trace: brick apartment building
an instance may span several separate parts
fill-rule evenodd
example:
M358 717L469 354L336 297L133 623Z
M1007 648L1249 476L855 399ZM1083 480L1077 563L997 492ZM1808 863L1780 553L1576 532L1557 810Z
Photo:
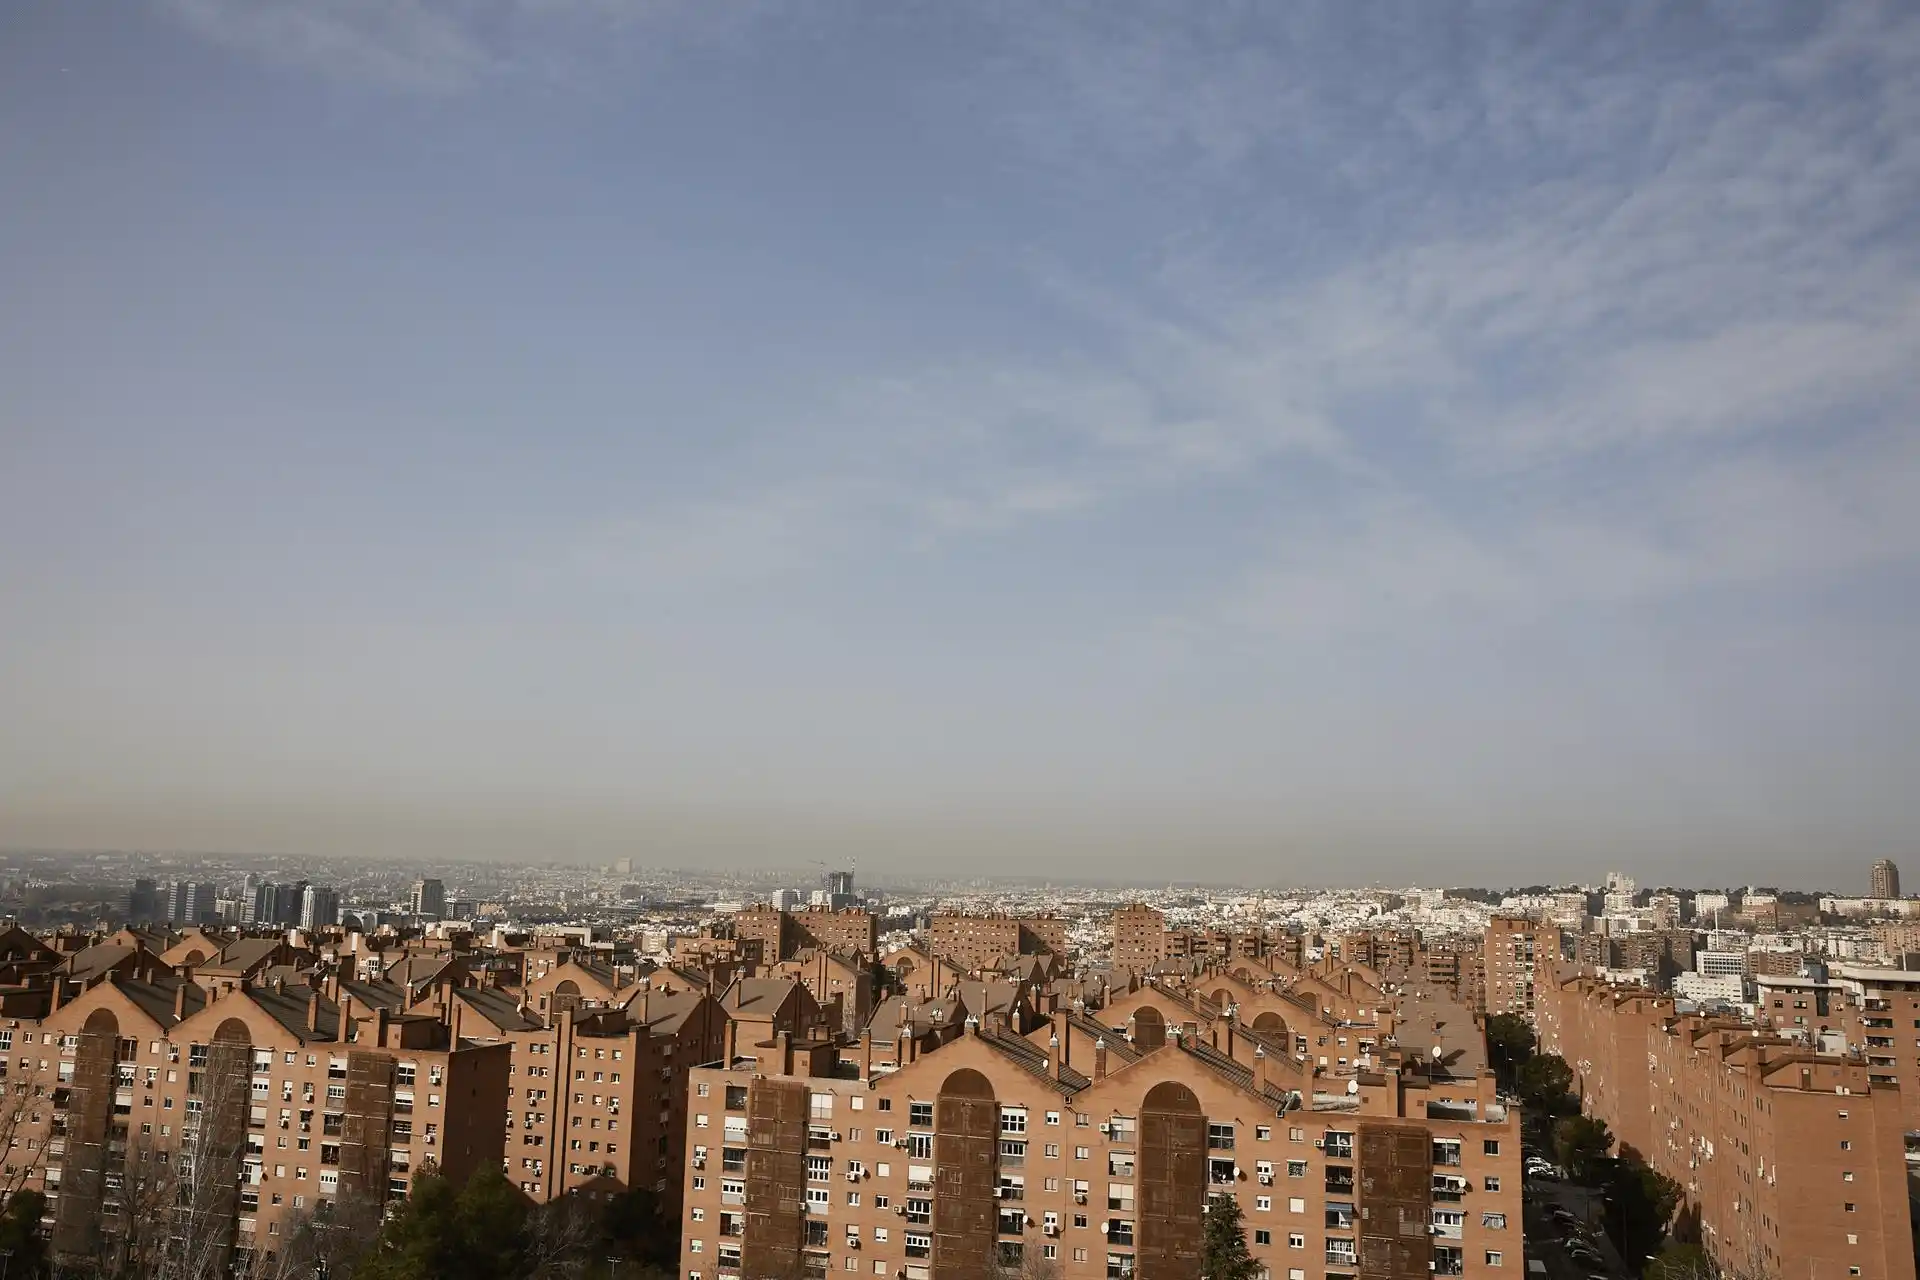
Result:
M718 1000L699 989L656 991L649 985L638 985L613 998L568 1003L544 1018L534 1015L505 992L476 988L455 991L457 1023L463 1035L510 1046L504 1167L509 1180L536 1204L579 1192L595 1198L634 1188L652 1189L675 1211L681 1182L674 1174L685 1139L685 1081L694 1064L716 1060L722 1051L727 1017Z
M1531 1018L1534 1009L1536 974L1550 975L1560 956L1561 931L1557 925L1540 923L1524 917L1501 917L1492 918L1484 931L1483 957L1484 1011L1489 1014L1517 1013Z
M285 983L204 988L188 974L147 968L130 975L116 972L67 998L64 984L53 987L46 1017L11 1019L0 1035L13 1112L10 1156L23 1185L45 1191L55 1255L74 1260L93 1257L157 1208L154 1180L169 1163L181 1178L192 1162L221 1172L196 1185L189 1208L203 1216L220 1253L240 1265L256 1253L271 1253L294 1219L323 1202L354 1194L377 1201L407 1194L414 1176L430 1165L456 1181L503 1154L509 1048L457 1042L438 1012L366 1006L347 997Z
M681 1271L688 1279L845 1274L925 1280L988 1276L1037 1256L1066 1278L1191 1276L1207 1196L1233 1195L1243 1208L1250 1249L1271 1276L1300 1280L1523 1275L1518 1118L1497 1101L1478 1029L1464 1010L1401 1022L1415 1044L1440 1036L1442 1053L1400 1052L1377 1037L1347 1050L1343 1066L1319 1069L1314 1049L1338 1028L1283 996L1241 979L1205 978L1248 1004L1218 1006L1210 996L1144 987L1100 1012L1056 1006L1025 1036L993 1019L969 1018L959 1037L901 1039L898 1055L792 1040L736 1044L725 1063L693 1071Z
M798 952L808 949L822 949L849 955L856 952L871 962L878 953L878 921L872 912L859 908L805 908L788 912L763 903L733 913L732 928L736 939L758 945L760 962L769 965L792 959Z
M1361 964L1383 974L1392 969L1407 975L1417 975L1421 970L1425 953L1419 931L1412 929L1386 929L1382 930L1351 931L1340 936L1336 950L1341 960Z
M1137 903L1123 906L1115 911L1112 921L1111 965L1119 973L1145 973L1154 971L1166 957L1166 928L1164 914L1152 907Z
M930 918L927 947L941 959L975 970L988 967L1010 956L1023 956L1049 953L1063 957L1067 956L1066 921L1053 916L1019 917L997 914L937 913Z
M570 1194L599 1199L635 1186L656 1190L672 1212L682 1185L688 1070L724 1056L729 1015L709 976L659 968L644 980L572 948L462 957L440 950L341 953L339 975L319 955L272 940L121 934L58 954L10 941L23 982L0 990L0 1079L9 1184L46 1192L46 1225L55 1255L76 1266L133 1243L178 1200L224 1266L268 1261L304 1218L329 1203L379 1204L407 1194L420 1171L432 1167L457 1183L491 1160L535 1203ZM797 982L776 985L813 1030L820 1010ZM740 1016L778 1023L759 991ZM165 956L198 957L202 967L165 965Z
M1622 1145L1680 1184L1701 1242L1719 1265L1740 1274L1805 1276L1810 1280L1908 1280L1915 1275L1904 1156L1906 1120L1900 1092L1874 1080L1867 1063L1848 1056L1817 1053L1798 1041L1741 1021L1675 1014L1669 1001L1650 992L1611 988L1591 978L1573 977L1540 984L1539 1028L1543 1050L1559 1053L1574 1067L1584 1112L1607 1121Z
M1680 929L1657 929L1623 933L1611 939L1611 966L1643 971L1656 990L1668 990L1677 975L1693 970L1701 938L1691 931Z
M1259 930L1195 930L1166 928L1164 913L1143 904L1133 904L1116 909L1112 922L1112 965L1116 972L1141 974L1153 972L1169 964L1194 961L1249 959L1280 963L1296 970L1304 966L1304 939L1299 935L1284 933L1272 934Z

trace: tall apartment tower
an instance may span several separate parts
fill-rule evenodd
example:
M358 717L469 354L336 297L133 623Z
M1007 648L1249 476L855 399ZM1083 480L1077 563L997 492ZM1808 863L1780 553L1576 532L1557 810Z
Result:
M1146 904L1134 903L1116 909L1112 925L1112 965L1117 971L1149 972L1165 959L1167 946L1165 917L1161 912Z
M199 924L216 915L216 885L204 882L175 882L170 887L168 903L168 919L175 924Z
M339 920L339 896L337 890L330 887L308 885L303 892L299 924L304 930L336 925Z
M1494 917L1484 932L1483 952L1484 974L1484 1012L1490 1015L1515 1012L1531 1019L1535 1008L1536 974L1540 982L1552 982L1560 947L1561 931L1554 925L1538 923L1523 917Z
M1874 898L1887 899L1896 899L1900 897L1900 884L1898 867L1891 859L1880 859L1872 865L1870 880L1870 896Z
M422 878L414 883L411 898L411 912L417 917L438 920L446 916L446 892L444 882L436 878Z

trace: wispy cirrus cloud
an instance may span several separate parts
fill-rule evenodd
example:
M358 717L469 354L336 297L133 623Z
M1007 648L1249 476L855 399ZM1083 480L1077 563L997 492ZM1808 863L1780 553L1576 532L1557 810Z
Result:
M209 43L266 64L354 86L394 92L444 96L470 91L485 83L524 73L549 82L569 80L622 38L661 37L693 42L730 38L778 11L761 0L718 0L713 4L684 0L154 0L160 10Z
M199 36L220 47L282 67L409 92L446 93L465 88L502 66L501 55L486 44L470 20L478 15L475 6L450 7L427 0L160 0L161 8Z

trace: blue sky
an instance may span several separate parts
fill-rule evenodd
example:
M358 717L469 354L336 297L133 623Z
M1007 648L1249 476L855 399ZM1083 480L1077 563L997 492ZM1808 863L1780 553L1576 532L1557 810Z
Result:
M1920 718L1920 12L1908 5L697 4L660 0L159 0L143 6L13 3L0 16L0 843L782 863L857 854L865 865L1319 882L1560 879L1622 866L1648 880L1864 884L1867 863L1913 845Z

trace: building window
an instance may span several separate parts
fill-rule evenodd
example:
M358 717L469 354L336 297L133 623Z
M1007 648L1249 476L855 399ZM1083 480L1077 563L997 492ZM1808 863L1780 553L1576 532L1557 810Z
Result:
M1499 1192L1501 1189L1501 1179L1497 1176L1486 1176L1483 1181L1484 1189L1489 1192Z
M1496 1139L1483 1140L1483 1154L1487 1156L1497 1156L1500 1152L1500 1142Z
M1301 1250L1305 1248L1305 1236L1301 1233L1290 1233L1288 1237L1288 1246L1290 1249Z
M1255 1236L1255 1244L1260 1245L1271 1245L1271 1233L1267 1230L1256 1230L1254 1234Z
M1497 1251L1486 1251L1485 1256L1485 1262L1488 1267L1501 1267L1503 1264L1503 1256L1501 1252Z

